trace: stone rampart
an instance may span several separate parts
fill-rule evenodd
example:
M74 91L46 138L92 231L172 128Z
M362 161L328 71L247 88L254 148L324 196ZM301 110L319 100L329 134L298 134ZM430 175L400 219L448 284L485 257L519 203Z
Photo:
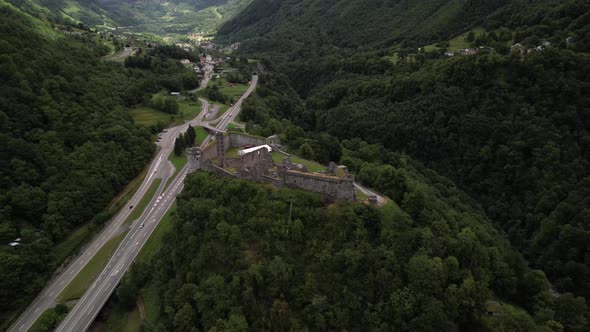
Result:
M234 148L240 148L247 145L257 146L266 144L264 138L237 133L230 133L226 136L229 140L229 144L226 143L226 146L230 146Z
M331 176L323 174L301 172L293 170L287 170L284 174L284 181L285 185L310 191L321 193L334 199L351 201L355 200L354 185L354 178L352 175L345 178L340 178L336 176Z

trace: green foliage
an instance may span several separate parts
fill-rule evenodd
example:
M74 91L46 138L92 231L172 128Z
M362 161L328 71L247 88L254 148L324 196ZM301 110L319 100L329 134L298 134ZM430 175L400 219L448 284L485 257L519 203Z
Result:
M62 303L68 301L78 299L84 294L101 272L108 262L111 256L117 248L119 244L127 234L127 230L106 242L103 247L99 249L95 256L90 259L82 269L63 290L58 296L58 300Z
M536 265L542 268L559 289L589 295L590 268L584 263L584 254L587 250L588 224L582 221L588 205L583 202L588 184L589 157L587 153L588 123L582 112L590 101L579 87L584 85L590 68L590 59L586 56L565 51L547 50L541 54L524 59L491 55L471 58L465 57L427 63L420 68L405 68L390 74L367 76L345 74L326 85L309 98L308 104L317 110L316 131L325 131L340 138L359 137L370 142L381 142L387 150L402 150L456 181L482 203L489 216L508 233L511 240L528 254ZM364 174L368 169L363 168L358 179L379 178L376 174Z
M53 31L43 19L43 11L35 19L2 2L0 6L0 123L0 206L0 276L0 302L1 320L8 320L12 310L23 308L41 288L68 253L87 237L88 232L81 233L70 245L55 247L77 228L91 231L109 219L108 204L126 184L140 173L152 155L154 148L150 134L146 129L135 126L126 109L147 99L155 93L171 86L165 76L160 76L156 68L127 68L115 63L102 61L100 57L105 54L105 46L97 41L96 35L85 30L80 36L59 34L59 38L49 38L39 25ZM183 68L176 69L177 62L164 60L159 67L168 70L173 80L175 75L183 76ZM5 244L19 237L23 239L20 246L13 248ZM181 84L190 85L195 82L181 80ZM81 226L91 222L88 228Z
M174 149L173 151L176 156L180 156L183 152L184 154L185 144L184 139L182 135L175 139Z
M63 304L59 304L52 308L48 309L39 316L39 317L31 327L28 331L35 332L50 332L55 330L59 324L66 316L68 312L68 308Z
M339 329L432 330L473 330L481 327L485 301L494 293L503 293L501 283L510 278L519 286L530 280L524 275L531 273L520 256L512 251L481 215L465 201L465 195L450 186L440 184L436 190L430 183L442 183L435 174L421 174L406 157L399 157L395 171L406 175L411 194L419 187L425 198L420 216L413 218L395 208L380 209L356 204L342 204L327 208L317 195L296 190L274 189L235 179L218 179L206 173L195 173L188 178L179 200L171 231L163 236L159 253L148 263L135 263L123 285L137 294L144 285L158 292L161 299L159 321L150 323L171 330L242 330ZM533 301L543 293L525 294L527 301ZM537 326L531 317L523 312L523 320ZM497 273L499 265L503 267L502 275ZM575 301L569 301L567 305L576 306Z
M70 26L78 28L86 28L84 25L106 27L127 27L134 32L148 32L160 35L184 36L176 38L186 39L186 34L197 32L212 32L221 24L231 18L249 4L250 0L183 0L164 3L156 0L136 1L111 1L77 0L66 1L60 0L43 1L29 0L5 0L12 3L25 11L37 16L42 16L53 21L65 21Z
M182 65L178 60L185 58L194 59L199 56L197 53L187 52L175 46L161 46L144 53L138 53L125 59L125 67L130 68L148 69L155 74L154 79L156 84L171 92L177 92L190 89L198 85L198 82L193 70ZM175 114L178 110L178 106L170 98L156 95L151 101L152 105L156 108L165 112ZM150 86L150 90L153 91L154 86Z
M159 94L155 94L150 100L149 105L157 110L170 114L177 114L179 110L179 106L176 98L172 97L163 96Z
M448 37L463 31L505 3L503 0L451 1L438 0L424 2L356 0L335 1L317 0L308 1L286 0L279 1L263 0L256 0L238 16L221 27L218 33L223 37L244 42L243 47L249 51L261 51L272 54L289 54L308 58L313 56L339 52L343 49L351 49L390 46L407 39L418 39L425 41Z

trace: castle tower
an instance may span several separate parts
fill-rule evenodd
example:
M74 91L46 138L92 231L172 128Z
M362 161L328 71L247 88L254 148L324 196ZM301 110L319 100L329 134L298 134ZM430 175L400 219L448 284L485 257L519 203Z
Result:
M189 166L189 172L192 172L201 169L201 151L199 147L191 147L191 148L186 149Z
M223 168L225 164L225 149L224 144L225 144L224 140L224 136L222 132L217 132L215 135L217 151L217 157L219 161L219 166Z

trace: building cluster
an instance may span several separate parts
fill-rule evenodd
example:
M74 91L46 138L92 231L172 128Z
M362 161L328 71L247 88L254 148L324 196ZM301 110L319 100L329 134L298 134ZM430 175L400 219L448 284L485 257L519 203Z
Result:
M331 199L336 200L355 201L354 176L348 173L346 166L338 165L331 163L327 170L323 172L309 172L305 165L292 162L288 154L281 152L280 139L275 135L271 136L266 139L238 133L225 134L218 131L215 135L215 141L202 150L197 147L186 149L191 170L203 170L231 177L271 184L278 187L291 187L319 193ZM225 152L233 148L240 148L236 156L228 157ZM273 159L273 153L279 153L284 156L278 164Z
M540 45L536 46L526 46L521 43L517 43L512 46L511 49L511 53L518 53L522 55L530 54L535 52L539 52L551 46L550 42L546 40L542 40Z
M465 48L458 51L449 51L445 52L445 55L449 57L458 56L471 56L480 54L483 51L494 51L494 48L485 46L481 46L477 48Z

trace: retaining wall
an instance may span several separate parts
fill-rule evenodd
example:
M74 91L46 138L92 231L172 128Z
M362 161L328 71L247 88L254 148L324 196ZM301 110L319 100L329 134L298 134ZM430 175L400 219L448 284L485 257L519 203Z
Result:
M289 170L284 173L284 181L285 185L310 191L321 193L333 198L340 200L346 200L353 201L355 197L353 181L354 181L353 177L345 178L344 179L336 177L310 173L305 173L297 171Z

